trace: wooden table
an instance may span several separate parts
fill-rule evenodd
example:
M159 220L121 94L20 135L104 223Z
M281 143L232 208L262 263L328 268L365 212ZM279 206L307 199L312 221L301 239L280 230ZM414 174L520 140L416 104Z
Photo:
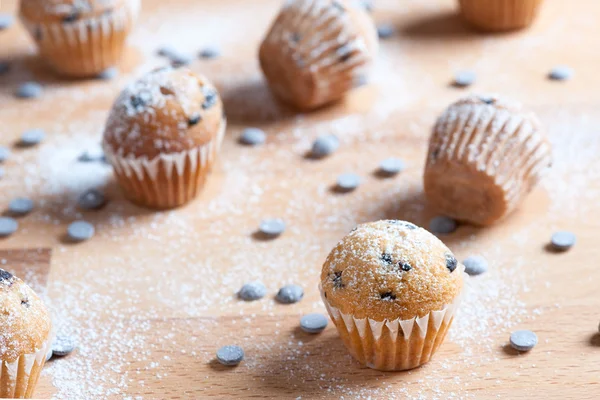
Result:
M0 184L0 210L15 196L31 196L37 203L34 213L19 220L21 230L0 242L0 262L32 284L51 305L57 329L76 336L80 348L68 358L49 362L37 391L39 397L78 398L368 398L597 399L600 364L600 337L596 334L600 313L597 231L600 167L599 2L548 0L537 23L529 31L500 35L482 35L463 27L450 0L376 1L375 20L395 24L399 35L382 43L372 85L353 92L342 104L301 116L275 102L264 85L256 58L257 46L280 1L144 1L143 12L120 77L113 81L60 81L35 59L33 46L19 25L0 33L0 59L14 60L12 73L0 78L0 145L12 146L24 128L39 127L47 130L48 138L38 149L14 149ZM497 92L519 99L539 114L554 145L555 163L550 175L514 215L488 230L465 226L443 239L461 259L476 252L489 258L490 272L469 281L462 310L447 341L430 365L407 373L383 373L360 367L346 352L331 324L322 335L306 335L297 328L301 314L324 311L316 288L321 264L333 244L358 223L384 218L407 219L425 227L434 213L423 200L421 178L428 135L434 120L447 104L470 91L450 87L454 71L471 68L478 74L473 92ZM191 204L173 212L155 213L127 204L113 181L108 167L78 163L77 156L99 140L108 109L125 82L164 62L153 54L158 46L169 43L191 53L212 42L220 46L224 56L214 61L196 61L191 67L208 75L221 90L230 123L220 162L201 197ZM324 133L337 133L343 145L334 156L318 162L304 157L314 137ZM99 212L82 212L74 206L77 195L91 186L105 186L111 202ZM511 330L534 329L541 341L532 352L519 355L505 347ZM73 245L63 240L68 223L81 218L94 223L98 234L89 242ZM262 217L282 217L289 229L277 240L261 241L253 235ZM217 347L234 343L245 347L246 360L236 368L223 367L213 361ZM234 294L243 283L261 278L270 290L268 298L250 304L238 301ZM551 234L560 228L575 231L579 241L571 251L559 254L545 250ZM410 168L395 178L381 179L373 174L379 162L390 155L405 158ZM303 285L306 297L296 305L279 305L272 299L278 288L289 282ZM235 139L246 126L259 126L269 133L267 145L255 148L240 146ZM20 82L34 78L47 87L40 100L15 100L11 94ZM353 171L363 176L363 183L354 193L335 194L330 189L338 174ZM551 82L545 76L558 63L574 67L576 76L568 82ZM0 11L13 12L16 0L1 3Z

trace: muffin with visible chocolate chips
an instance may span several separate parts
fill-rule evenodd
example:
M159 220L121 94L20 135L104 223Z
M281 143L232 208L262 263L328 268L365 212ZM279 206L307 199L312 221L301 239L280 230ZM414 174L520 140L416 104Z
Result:
M375 25L361 3L356 0L295 0L285 2L278 16L271 27L260 47L259 58L261 67L272 91L279 99L300 109L313 109L341 99L351 89L366 83L370 68L378 50L378 39Z
M479 225L490 225L513 211L540 180L551 163L551 147L545 136L545 132L537 117L516 102L493 95L466 97L450 105L439 118L431 135L424 176L424 189L428 202L441 213L455 219Z
M47 308L30 287L7 271L0 269L0 359L2 366L0 385L0 398L32 398L41 371L50 347L51 337L51 320Z
M215 87L204 77L184 68L178 69L168 67L153 71L126 87L121 93L114 104L104 131L103 145L108 159L113 166L116 177L126 196L134 203L151 208L164 209L177 207L190 201L200 192L217 157L226 126L221 99Z
M22 0L20 4L20 17L38 47L41 57L57 72L63 75L73 77L87 77L94 76L109 68L118 65L124 50L126 40L137 18L141 4L140 0Z
M414 368L428 362L443 341L455 313L463 284L463 267L445 245L433 235L409 222L393 220L386 220L360 225L341 240L328 256L322 269L320 286L324 302L345 345L360 363L379 370L404 370Z

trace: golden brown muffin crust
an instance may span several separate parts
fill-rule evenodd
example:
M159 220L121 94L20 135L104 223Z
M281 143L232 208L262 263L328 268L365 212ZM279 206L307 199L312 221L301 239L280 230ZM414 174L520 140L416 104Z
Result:
M394 220L384 220L360 225L339 242L329 255L322 269L321 280L322 289L329 304L358 319L367 317L377 321L401 319L405 320L424 316L433 311L441 310L447 305L452 304L461 291L463 283L462 268L450 250L437 238L425 230L407 222Z
M104 144L114 153L124 157L145 157L152 159L162 154L179 153L205 144L215 137L224 122L222 103L217 91L208 79L187 69L164 68L153 71L126 87L121 93L114 104L104 133Z
M49 337L51 329L51 321L47 308L31 288L18 278L4 270L0 269L0 360L12 362L22 355L35 353Z
M116 8L121 7L129 0L21 0L20 11L22 16L31 22L39 22L48 23L53 22L72 23L83 19L102 16L104 14L108 14Z

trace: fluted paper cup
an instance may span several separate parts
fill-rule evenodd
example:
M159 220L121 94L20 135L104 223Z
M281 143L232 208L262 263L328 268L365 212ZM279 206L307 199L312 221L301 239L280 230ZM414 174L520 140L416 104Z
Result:
M1 361L0 376L0 398L32 398L39 378L40 373L45 363L47 354L50 347L50 340L46 340L35 353L22 355L12 362L5 361Z
M544 0L459 0L461 13L465 20L479 29L489 31L506 31L524 28L530 25L534 21Z

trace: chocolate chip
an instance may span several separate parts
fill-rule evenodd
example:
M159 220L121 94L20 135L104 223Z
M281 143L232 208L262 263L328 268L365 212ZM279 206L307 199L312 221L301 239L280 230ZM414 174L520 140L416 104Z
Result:
M72 23L78 20L80 16L79 12L75 11L71 12L73 13L67 15L62 18L62 22L65 23Z
M93 225L85 221L77 221L70 224L67 230L68 237L73 241L79 242L85 241L93 237L95 233L95 229Z
M216 106L218 96L215 90L211 88L202 88L203 91L205 99L203 103L202 102L202 107L205 111L206 110L213 107L215 104Z
M349 192L355 190L359 186L361 182L361 178L357 175L352 173L346 173L341 175L337 178L336 185L336 190L343 192Z
M203 49L202 49L199 54L200 58L205 59L212 59L216 58L220 56L220 51L218 48L214 47L207 47Z
M201 114L196 114L188 119L188 125L189 127L197 125L201 120L202 119L200 115Z
M13 275L9 272L3 269L0 269L0 283L7 284L11 285L14 278L14 275Z
M26 298L21 300L21 305L25 307L25 308L29 308L30 306L29 299Z
M15 95L17 98L26 99L38 98L42 95L43 89L41 85L36 82L30 81L22 84L16 89Z
M299 302L303 298L304 294L303 288L298 285L287 285L281 288L278 292L276 298L278 302L285 304L291 304Z
M12 15L8 14L0 14L0 31L6 29L11 26L14 22L14 18Z
M409 263L405 262L404 262L399 263L399 264L402 270L406 272L410 271L412 268L412 267Z
M488 264L487 260L483 257L475 255L476 256L471 256L467 258L462 262L465 267L465 273L471 276L476 276L485 273L488 269Z
M445 254L446 264L446 265L448 269L451 273L455 270L458 264L456 258L451 254L447 254L449 253Z
M58 335L54 340L52 344L52 350L53 356L61 357L66 356L73 352L77 346L74 338L70 336L62 335Z
M482 95L483 96L479 96L480 101L481 101L486 104L491 105L495 103L495 99L494 98L490 96Z
M28 129L21 134L19 145L24 147L28 147L33 146L38 144L45 139L46 133L41 129Z
M381 24L377 26L377 30L378 36L381 39L387 39L393 36L396 32L395 27L391 24Z
M332 279L334 287L334 288L339 289L341 289L345 287L345 285L342 281L342 271L335 271L333 274Z
M321 135L313 142L311 150L311 155L316 158L322 158L332 154L339 148L339 139L334 135Z
M510 336L510 343L511 347L518 351L524 352L529 351L537 345L538 341L537 335L533 332L528 330L521 330L513 332Z
M380 294L381 300L391 301L396 300L396 295L394 294L390 291L388 291Z
M323 314L317 313L308 314L303 316L300 321L300 325L301 329L305 332L314 334L322 332L326 328L328 324L328 319Z
M402 159L397 158L393 157L385 159L380 163L378 173L387 177L396 175L401 172L406 168L405 163Z
M8 207L8 211L14 216L24 216L28 214L32 211L34 207L34 201L28 198L16 198L11 200Z
M258 128L246 128L242 133L239 139L240 143L252 146L263 144L266 140L266 133L262 130Z
M449 234L453 232L457 229L457 223L454 219L444 216L438 216L431 219L429 224L429 228L431 232L438 234Z
M134 107L136 109L144 107L146 105L146 101L145 100L142 96L138 95L132 95L130 98L130 102L133 108Z
M549 79L561 81L571 79L574 74L574 73L573 69L569 67L564 65L560 65L553 68L548 75Z
M99 73L96 77L98 79L105 80L109 80L113 79L117 77L119 73L118 69L114 67L110 67Z
M229 366L234 366L239 364L244 358L244 353L243 349L239 346L235 345L228 345L222 347L217 350L216 357L219 362L224 365Z
M381 259L381 261L388 265L393 263L392 256L388 253L383 253L380 259Z
M103 193L96 189L90 189L79 196L78 200L78 205L81 209L88 210L97 210L103 207L106 203L106 199Z
M7 217L0 217L0 237L6 237L11 235L17 231L18 227L18 223L15 219Z
M476 74L472 71L467 70L463 71L460 71L455 74L454 79L454 86L459 87L466 87L471 85L475 82L476 78Z
M103 151L102 147L98 145L99 146L92 147L87 150L78 157L78 161L81 162L100 162L104 161L105 157L104 151Z
M576 242L576 237L574 233L567 231L560 231L553 234L551 238L551 244L553 248L558 251L565 251L570 249Z
M238 293L238 297L242 300L247 301L251 301L258 300L264 297L267 291L265 286L262 282L258 281L255 281L244 284Z
M266 236L275 238L275 237L279 236L284 232L286 227L285 223L282 219L276 218L266 219L262 221L259 226L259 231Z

